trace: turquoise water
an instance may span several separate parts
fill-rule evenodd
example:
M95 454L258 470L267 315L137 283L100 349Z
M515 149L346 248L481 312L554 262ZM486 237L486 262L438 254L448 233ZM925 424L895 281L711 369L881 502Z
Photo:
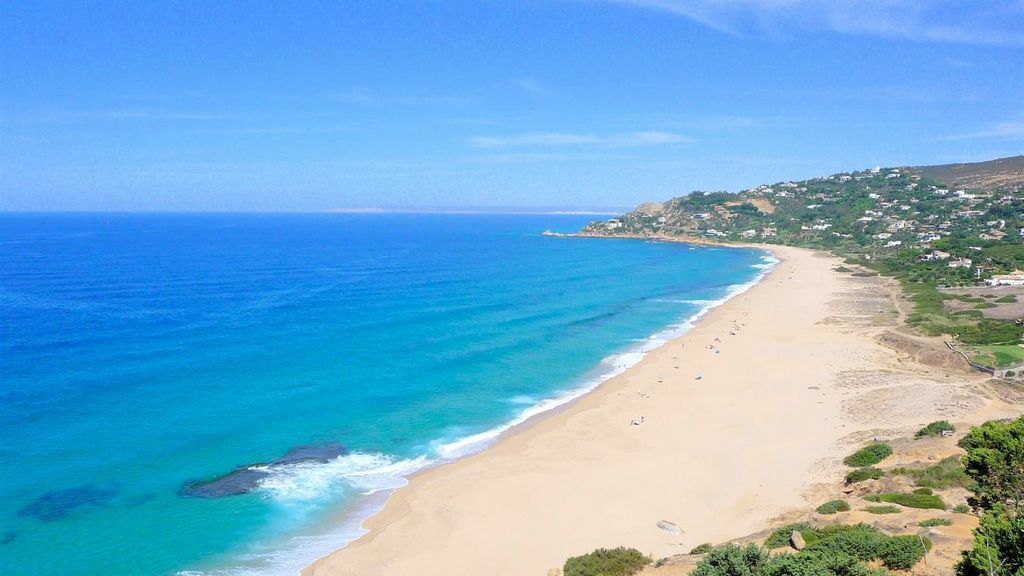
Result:
M589 219L584 216L463 215L12 215L0 215L0 455L0 572L7 574L174 574L178 572L292 574L312 559L358 535L357 522L417 468L480 449L507 425L572 397L635 361L670 332L764 270L765 256L756 250L695 248L676 244L541 236L543 229L575 231ZM319 458L265 467L247 492L223 497L198 497L184 486L278 459L297 447L312 446Z

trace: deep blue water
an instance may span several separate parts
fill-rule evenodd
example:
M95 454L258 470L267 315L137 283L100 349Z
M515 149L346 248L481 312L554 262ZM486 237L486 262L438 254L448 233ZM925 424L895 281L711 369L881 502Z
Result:
M401 477L423 465L480 448L506 424L579 392L637 358L636 350L658 344L651 336L683 322L758 274L766 261L757 250L695 248L676 244L541 236L542 230L576 231L588 216L461 215L4 215L0 222L0 574L173 574L179 571L289 573L356 534L338 519L340 509L370 509ZM324 462L308 461L273 467L252 492L219 498L197 498L181 492L187 482L215 478L242 466L274 461L298 446L337 446L347 454Z

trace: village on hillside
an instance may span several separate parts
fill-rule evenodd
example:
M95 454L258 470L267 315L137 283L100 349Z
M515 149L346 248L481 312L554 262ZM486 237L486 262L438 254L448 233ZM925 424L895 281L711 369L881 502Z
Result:
M579 235L684 240L709 243L767 243L825 249L846 258L848 262L900 280L916 307L909 322L931 335L942 334L980 366L1017 376L1024 364L1024 188L1024 156L981 163L931 167L874 168L799 181L787 181L736 192L696 192L664 202L649 202L622 216L589 224Z

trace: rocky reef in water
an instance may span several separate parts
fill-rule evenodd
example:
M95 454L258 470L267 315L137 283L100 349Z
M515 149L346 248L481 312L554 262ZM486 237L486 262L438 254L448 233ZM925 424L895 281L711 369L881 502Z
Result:
M206 498L219 498L244 494L256 489L261 481L271 475L275 469L302 463L325 463L346 453L344 447L336 442L316 445L298 446L289 451L282 457L266 463L256 463L237 467L233 471L207 480L189 481L182 487L180 494L187 497Z

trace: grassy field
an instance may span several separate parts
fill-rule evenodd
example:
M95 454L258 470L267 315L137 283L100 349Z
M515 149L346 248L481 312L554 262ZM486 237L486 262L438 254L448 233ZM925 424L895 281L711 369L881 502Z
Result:
M966 347L963 349L976 363L989 366L998 367L1010 366L1024 362L1024 349L1016 345L983 345Z

